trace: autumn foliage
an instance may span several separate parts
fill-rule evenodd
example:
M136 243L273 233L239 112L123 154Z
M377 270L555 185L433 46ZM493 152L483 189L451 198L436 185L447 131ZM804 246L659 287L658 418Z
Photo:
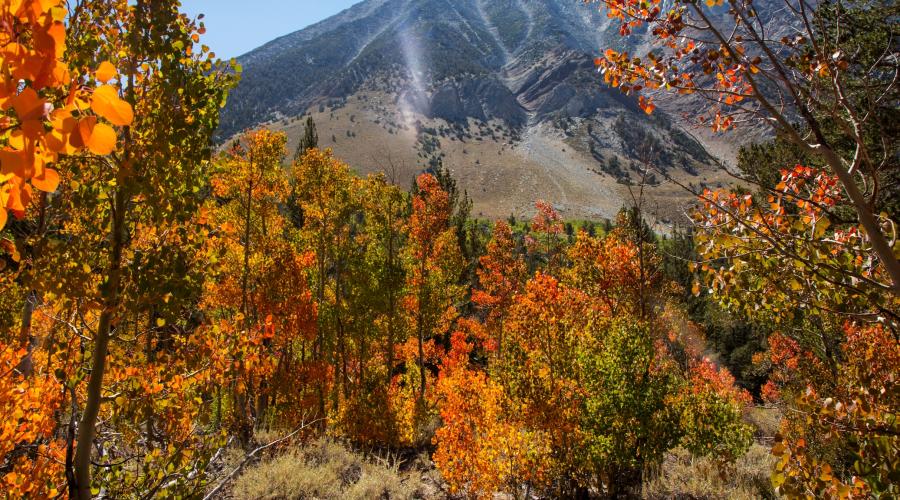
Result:
M465 320L452 336L438 384L443 425L437 432L435 461L453 487L483 497L498 491L516 492L523 485L564 496L583 491L625 492L640 480L642 468L658 462L666 450L681 444L700 454L740 455L750 441L749 431L740 421L750 396L734 388L732 377L699 356L684 367L675 360L669 346L679 336L661 322L641 320L641 300L663 304L668 300L659 287L640 287L641 277L655 276L648 270L642 273L637 248L622 232L595 238L582 233L568 249L555 228L556 213L547 205L539 206L530 254L543 266L530 277L507 224L498 222L479 270L480 285L472 299L482 310L483 321ZM469 396L477 388L483 397Z
M130 125L134 117L132 106L121 99L117 85L108 83L118 77L117 68L105 61L97 68L86 68L70 65L63 57L67 49L65 20L67 13L65 2L52 1L4 2L1 13L5 26L0 36L4 64L0 80L0 106L5 112L2 117L3 128L2 171L0 175L0 229L6 224L9 212L20 218L24 216L34 196L34 189L44 192L55 192L60 181L60 174L53 166L61 155L90 154L103 156L112 153L116 147L117 135L113 127ZM28 83L19 86L20 80Z
M475 221L449 172L434 166L418 175L409 193L380 175L358 176L330 150L316 148L313 129L290 161L285 134L265 129L246 131L214 147L219 111L239 72L199 42L205 27L179 12L179 2L108 0L77 2L23 0L0 2L0 388L0 483L4 497L199 497L232 479L221 473L224 453L253 453L262 436L284 432L286 445L315 434L337 436L352 445L408 453L427 449L452 492L485 499L499 493L561 497L638 495L642 478L676 446L725 466L745 453L753 438L744 414L755 401L707 348L702 328L688 320L685 291L663 271L662 238L651 233L636 207L621 212L614 229L598 234L571 230L550 202L537 201L530 224ZM695 218L695 292L738 314L777 326L753 361L768 380L757 396L803 418L785 418L773 450L779 462L773 480L782 494L839 497L895 494L897 462L897 299L893 271L866 217L847 221L857 201L840 170L799 165L781 170L779 183L760 193L703 191ZM665 13L660 2L603 1L624 36L648 24L670 53L642 60L610 49L597 61L608 83L630 92L667 89L718 96L708 111L717 130L734 126L737 106L758 95L752 76L766 69L740 44L686 38L685 14L704 8L678 2ZM803 61L807 80L845 71L845 55ZM893 227L889 215L872 216L879 228ZM657 106L649 95L637 101L649 113ZM693 62L698 73L676 71L683 60Z
M860 497L894 491L891 485L898 442L892 415L897 405L891 385L897 374L897 340L887 331L897 318L897 297L889 292L891 282L860 225L843 221L837 213L845 198L835 178L813 168L800 165L780 171L780 181L770 190L759 195L707 191L702 195L703 209L695 213L700 231L696 238L699 254L706 263L698 267L700 279L694 291L707 291L729 308L749 316L774 322L780 330L768 338L768 353L755 356L756 365L769 371L769 380L762 389L763 399L789 409L772 452L778 459L772 482L788 496L810 491L816 495L841 498Z

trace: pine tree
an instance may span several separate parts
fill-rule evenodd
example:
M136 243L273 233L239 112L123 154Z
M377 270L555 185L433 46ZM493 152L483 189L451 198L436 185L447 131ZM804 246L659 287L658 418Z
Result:
M318 137L315 123L312 116L308 116L305 124L303 136L301 138L295 153L295 160L300 158L305 154L307 150L319 147L318 146Z

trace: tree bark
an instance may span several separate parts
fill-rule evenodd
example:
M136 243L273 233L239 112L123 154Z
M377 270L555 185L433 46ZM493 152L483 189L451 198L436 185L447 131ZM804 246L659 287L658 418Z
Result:
M34 311L41 299L40 295L37 290L30 290L26 295L22 313L22 318L20 332L20 341L26 345L27 353L18 366L18 370L26 379L33 374L33 354L38 344L37 338L33 335L32 328ZM37 260L42 256L45 239L45 234L47 222L47 193L41 193L38 228L36 232L38 239L31 253L32 268Z
M120 188L115 196L112 226L112 248L107 273L107 283L102 287L101 294L103 310L100 316L92 356L92 364L87 391L87 397L82 418L79 424L74 466L77 492L79 500L87 500L91 498L91 450L95 433L95 427L102 400L103 382L112 327L115 320L119 303L122 252L124 244L124 224L126 199L124 191Z
M30 290L26 296L25 303L23 307L21 327L20 330L20 340L26 344L27 353L18 364L17 370L25 377L30 378L33 372L33 353L37 344L36 339L32 333L32 326L33 314L38 298L36 291Z

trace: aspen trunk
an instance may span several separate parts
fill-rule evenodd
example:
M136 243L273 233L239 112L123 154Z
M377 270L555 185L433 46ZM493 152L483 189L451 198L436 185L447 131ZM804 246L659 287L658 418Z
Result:
M121 189L116 192L112 225L112 248L107 273L108 280L101 290L101 294L103 310L100 316L91 361L92 365L87 388L87 397L81 420L79 424L74 466L77 492L79 500L87 500L91 498L91 452L95 431L95 427L102 400L103 379L106 368L108 348L111 336L111 332L119 304L122 252L124 244L124 224L126 199L124 193Z
M26 299L23 308L20 335L21 341L26 344L27 353L20 362L17 368L20 373L26 378L31 377L33 370L33 352L37 345L36 339L32 333L32 324L33 314L38 298L36 291L32 290L26 295Z

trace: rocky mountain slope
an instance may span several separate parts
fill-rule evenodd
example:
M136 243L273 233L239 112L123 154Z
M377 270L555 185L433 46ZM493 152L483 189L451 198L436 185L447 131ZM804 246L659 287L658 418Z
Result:
M618 38L609 34L615 27L594 8L578 0L367 0L323 22L275 40L241 57L243 79L222 115L222 138L261 123L286 130L293 143L302 131L301 115L312 114L319 125L321 142L363 172L387 170L400 185L408 185L415 174L440 161L450 168L475 200L475 212L490 217L527 214L538 197L552 202L568 217L610 218L629 195L626 183L639 181L648 161L686 182L716 184L724 180L704 146L661 112L649 118L631 100L604 86L593 69L593 56ZM679 189L660 184L651 190L662 221L677 217L685 197ZM662 179L650 174L651 185Z

